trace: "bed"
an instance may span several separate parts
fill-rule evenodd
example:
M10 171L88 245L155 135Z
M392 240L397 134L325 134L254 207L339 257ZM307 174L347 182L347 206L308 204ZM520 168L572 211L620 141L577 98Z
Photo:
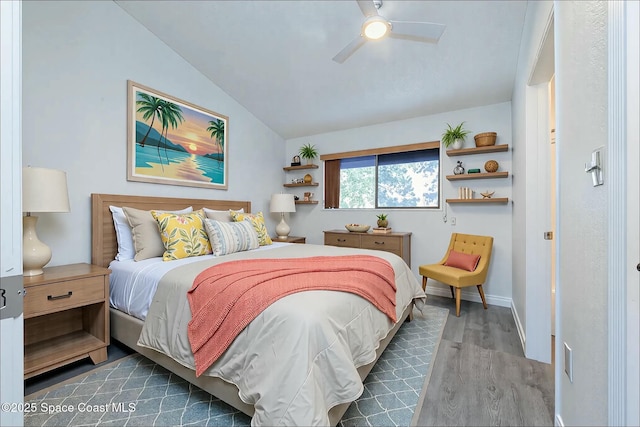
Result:
M279 424L336 425L352 402L362 393L362 382L404 321L410 320L415 303L422 305L425 296L418 281L402 259L391 253L358 249L278 243L271 248L215 257L205 256L164 275L148 314L146 322L122 309L110 308L111 336L149 359L252 417L252 425ZM236 339L227 350L203 375L197 376L189 354L185 354L186 337L175 330L162 332L177 335L171 339L179 349L178 354L168 351L160 344L150 343L158 329L150 326L153 322L148 319L164 318L169 314L156 310L186 309L186 297L176 303L174 299L182 298L179 291L162 284L178 276L192 280L200 265L253 258L327 256L326 255L374 255L385 259L393 266L398 284L397 322L391 322L369 303L357 296L344 292L322 291L299 292L280 299L261 314ZM112 266L118 248L110 206L124 206L145 210L175 210L190 206L194 209L237 210L251 211L251 202L235 201L100 194L92 194L92 263L106 267ZM290 344L293 332L278 332L282 326L268 328L260 326L274 320L267 317L271 310L285 310L295 327L308 320L299 316L311 311L310 307L331 311L330 316L346 316L352 311L354 319L332 320L330 324L344 322L340 328L361 328L358 323L371 323L376 342L354 343L351 335L345 347L361 349L358 354L344 355L338 345L331 344L306 362L301 358L283 358L276 350L295 352L307 339L298 339L298 343ZM350 369L331 367L334 360L352 357ZM291 375L293 381L300 381L299 390L281 391L290 380ZM328 377L345 384L326 386L321 383ZM334 303L337 294L346 299L343 306ZM260 356L238 356L239 352L248 350ZM306 374L295 374L296 369L308 370ZM271 351L254 350L270 345ZM182 323L178 317L170 323ZM318 330L326 329L328 324L323 324ZM160 300L163 295L172 302ZM349 376L355 376L358 384Z

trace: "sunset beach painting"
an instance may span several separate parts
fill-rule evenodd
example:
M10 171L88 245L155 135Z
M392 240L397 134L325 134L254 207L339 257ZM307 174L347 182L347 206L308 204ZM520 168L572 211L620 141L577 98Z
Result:
M227 189L228 163L227 151L228 145L228 117L205 109L128 80L128 153L127 180L135 181L223 189Z

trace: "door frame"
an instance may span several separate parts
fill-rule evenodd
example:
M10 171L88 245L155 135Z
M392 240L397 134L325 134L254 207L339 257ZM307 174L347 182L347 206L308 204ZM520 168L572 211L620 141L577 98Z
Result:
M626 272L627 270L627 358L627 367L626 378L630 379L627 385L627 402L626 425L640 425L640 343L638 339L640 335L640 274L634 267L640 260L640 201L637 196L640 192L640 173L637 168L640 163L640 124L637 119L640 115L640 57L640 2L627 2L627 49L627 120L627 181L630 187L627 193L627 217L628 231Z
M3 196L0 206L2 213L0 220L0 228L3 239L0 260L0 281L4 290L15 292L22 287L22 266L21 175L22 169L21 146L21 133L22 101L21 97L22 77L22 1L0 1L0 31L2 42L0 49L1 64L0 83L2 95L0 112L0 162ZM4 404L16 404L20 409L24 399L23 354L23 330L22 295L2 300L7 304L0 316L0 401ZM23 411L12 411L0 410L0 425L23 426ZM7 313L10 307L11 313Z
M608 202L609 229L608 274L608 424L613 425L640 425L640 367L638 337L640 333L639 316L639 297L640 279L635 267L640 259L640 233L638 221L640 208L637 196L640 192L640 178L637 170L640 159L638 148L640 127L636 119L640 113L638 98L640 94L638 78L639 72L639 43L640 9L637 2L616 2L608 2L608 59L609 89L608 148L605 175L610 187Z

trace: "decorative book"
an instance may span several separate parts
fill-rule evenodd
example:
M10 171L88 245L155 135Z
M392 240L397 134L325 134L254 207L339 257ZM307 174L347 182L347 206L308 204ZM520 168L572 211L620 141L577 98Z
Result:
M382 234L391 233L392 229L389 227L374 227L371 231L375 234Z

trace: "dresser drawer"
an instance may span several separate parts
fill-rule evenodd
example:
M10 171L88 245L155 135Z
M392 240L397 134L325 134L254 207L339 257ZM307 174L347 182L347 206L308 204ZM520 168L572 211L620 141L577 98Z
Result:
M105 298L104 289L104 276L99 276L95 277L82 278L43 285L28 287L24 300L24 317L26 318L63 309L84 305L93 302L103 302Z
M373 235L363 235L361 242L361 248L365 249L369 249L382 250L399 254L401 250L402 239L395 236Z
M324 244L327 245L346 247L360 247L360 234L334 233L325 233L324 238Z
M324 244L327 245L377 250L385 251L396 254L404 260L409 267L411 266L411 232L397 232L386 234L358 233L351 233L340 230L333 230L329 231L324 231Z

